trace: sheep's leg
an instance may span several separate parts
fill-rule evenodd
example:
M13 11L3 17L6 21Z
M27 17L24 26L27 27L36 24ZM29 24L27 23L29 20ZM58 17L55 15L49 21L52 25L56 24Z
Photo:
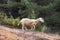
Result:
M33 27L33 30L35 30L35 24Z
M27 30L28 30L26 26L25 28Z
M24 31L25 25L23 23L22 26L23 35L22 35L24 38L23 40L25 40L25 33L25 29Z
M22 27L22 30L25 30L23 29L27 30L27 28L24 24Z
M31 30L33 30L33 27L31 27Z
M24 32L24 25L22 25L22 29Z
M31 30L35 30L35 26L33 26L32 25Z
M24 30L24 27L22 25L22 30Z

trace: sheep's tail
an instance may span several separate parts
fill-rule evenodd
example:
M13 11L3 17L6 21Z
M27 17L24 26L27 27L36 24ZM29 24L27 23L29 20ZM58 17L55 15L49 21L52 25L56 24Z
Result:
M17 25L19 26L21 24L21 20Z

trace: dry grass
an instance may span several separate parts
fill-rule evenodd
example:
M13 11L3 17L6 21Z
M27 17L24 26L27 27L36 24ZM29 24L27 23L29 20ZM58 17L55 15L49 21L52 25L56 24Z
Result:
M25 40L60 40L60 36L56 34L47 34L42 32L36 32L36 31L33 32L33 31L25 31L25 33L23 33L23 31L19 29L12 29L12 28L4 27L4 26L0 26L0 40L24 40L25 37ZM35 32L35 33L34 32ZM23 35L23 36L22 36Z
M0 40L23 40L23 38L22 37L18 37L18 36L7 31L1 30L0 31Z

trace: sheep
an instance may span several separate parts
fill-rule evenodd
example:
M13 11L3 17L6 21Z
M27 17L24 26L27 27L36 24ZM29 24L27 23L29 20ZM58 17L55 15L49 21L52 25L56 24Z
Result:
M18 24L19 26L20 22L22 26L22 30L24 30L24 28L27 29L26 26L30 26L31 28L31 30L35 30L35 27L38 22L40 22L44 23L44 19L40 17L41 18L36 19L32 19L26 18L21 19L21 20Z

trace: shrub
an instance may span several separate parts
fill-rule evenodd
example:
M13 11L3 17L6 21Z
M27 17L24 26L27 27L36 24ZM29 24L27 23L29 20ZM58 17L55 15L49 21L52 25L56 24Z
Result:
M39 22L36 26L36 31L42 31L44 24L40 23Z
M46 23L48 27L47 26L47 31L50 32L54 33L59 31L60 29L60 13L56 13L58 12L54 13L54 14L50 16L45 18L46 19Z
M0 20L2 20L4 18L5 14L6 13L0 12Z
M14 19L12 20L13 22L11 23L15 26L17 26L17 25L19 22L20 21L19 18Z
M4 23L10 25L17 26L17 25L19 22L19 17L15 19L13 17L9 18L6 16L5 15L4 22Z

